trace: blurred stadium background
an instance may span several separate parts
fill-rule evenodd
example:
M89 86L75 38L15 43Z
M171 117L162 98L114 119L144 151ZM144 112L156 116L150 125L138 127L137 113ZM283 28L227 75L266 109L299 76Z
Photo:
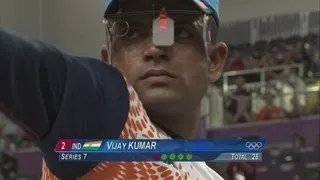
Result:
M320 169L319 145L320 127L320 76L319 25L320 19L319 0L268 0L243 0L239 1L227 0L221 0L221 27L219 39L226 42L230 48L229 58L222 77L219 81L211 85L203 101L202 123L198 133L200 137L214 138L229 137L241 137L246 136L267 138L268 146L264 154L264 159L262 163L248 164L254 168L255 175L246 179L268 180L273 179L290 180L294 179L307 180L314 180L319 179ZM103 11L103 1L73 0L56 0L52 1L38 0L0 0L0 24L16 30L18 33L54 44L62 50L79 55L83 55L99 57L100 45L104 44L104 29L101 22ZM4 116L0 113L0 174L2 179L39 179L41 172L41 155L29 139ZM227 179L235 179L229 177L230 174L237 175L238 179L243 179L240 169L247 164L224 163L210 163L211 166Z

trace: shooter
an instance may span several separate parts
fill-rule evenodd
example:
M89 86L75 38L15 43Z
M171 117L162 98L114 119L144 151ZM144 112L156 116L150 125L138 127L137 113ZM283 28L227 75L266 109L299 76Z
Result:
M59 139L142 139L192 138L196 133L200 119L200 102L206 91L209 83L218 79L222 71L227 54L227 47L224 43L216 42L217 32L219 24L219 0L106 0L105 22L107 42L101 51L101 61L93 58L73 56L61 52L54 47L41 42L24 39L9 31L0 28L0 109L31 136L35 139L37 145L41 150L44 158L43 173L43 179L69 179L99 180L106 179L185 179L218 180L223 179L203 162L186 162L182 163L176 162L174 166L161 162L115 162L87 163L60 163L54 149Z

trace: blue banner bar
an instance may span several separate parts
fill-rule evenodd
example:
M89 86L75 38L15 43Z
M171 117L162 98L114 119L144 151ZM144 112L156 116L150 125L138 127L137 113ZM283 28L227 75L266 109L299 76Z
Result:
M70 162L91 162L116 161L158 161L170 163L175 162L197 161L214 162L225 162L229 161L240 162L262 162L262 153L235 153L237 152L231 153L221 153L217 152L213 153L202 152L202 153L198 152L182 153L165 153L161 154L155 153L82 153L59 153L59 161Z
M145 140L120 140L60 140L56 148L56 152L79 152L102 153L164 153L191 152L207 153L218 152L262 152L264 148L266 141L258 139L257 140L247 139L237 139L215 140L210 139L208 140L153 140L149 139Z

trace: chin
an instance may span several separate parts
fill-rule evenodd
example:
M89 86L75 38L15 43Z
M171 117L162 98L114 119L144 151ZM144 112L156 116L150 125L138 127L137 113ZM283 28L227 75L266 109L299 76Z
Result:
M172 103L181 99L182 99L181 94L172 92L164 91L157 91L151 90L147 92L143 95L142 101L146 103Z
M176 92L172 90L164 89L160 88L156 88L154 89L150 89L139 96L144 106L160 106L164 105L168 107L175 104L183 99L182 94L181 92Z

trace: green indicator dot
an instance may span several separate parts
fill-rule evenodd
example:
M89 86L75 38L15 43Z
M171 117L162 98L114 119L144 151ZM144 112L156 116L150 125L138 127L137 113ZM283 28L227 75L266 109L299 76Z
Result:
M192 154L187 154L186 156L186 160L190 161L191 159L192 161Z
M182 161L184 159L184 155L182 154L178 154L178 160Z
M169 156L170 160L172 160L172 161L176 159L176 155L174 154L170 154L170 158Z
M168 158L166 154L162 154L160 158L162 158L160 159L164 161L167 160L167 158Z

